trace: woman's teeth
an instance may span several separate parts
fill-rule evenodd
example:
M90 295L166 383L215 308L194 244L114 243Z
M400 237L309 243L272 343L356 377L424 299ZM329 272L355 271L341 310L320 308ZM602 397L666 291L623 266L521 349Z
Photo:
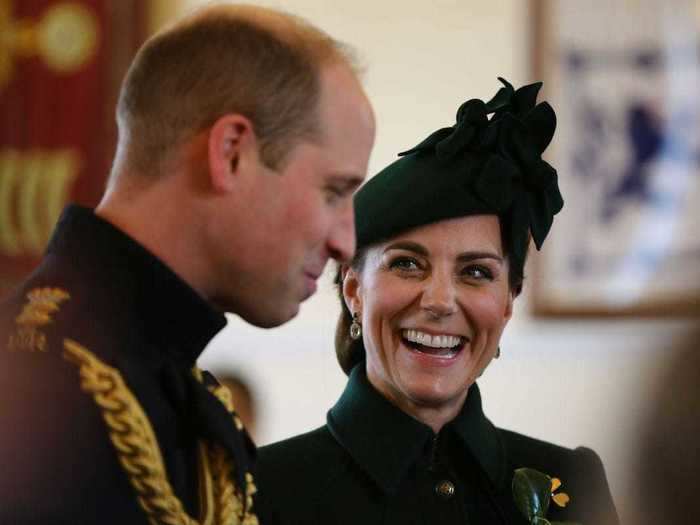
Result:
M418 344L427 347L439 349L452 349L460 345L462 341L461 337L449 335L432 335L412 329L402 330L402 336L409 342Z

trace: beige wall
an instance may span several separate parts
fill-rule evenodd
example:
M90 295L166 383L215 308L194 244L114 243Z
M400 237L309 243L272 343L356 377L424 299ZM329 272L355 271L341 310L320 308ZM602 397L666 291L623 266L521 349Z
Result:
M504 76L517 85L531 80L528 51L530 19L526 0L435 0L431 2L412 0L350 1L288 0L261 4L282 7L304 17L357 48L367 68L366 87L378 115L378 136L369 171L373 173L435 128L452 124L457 106L470 97L490 97L498 87L497 76ZM634 436L637 415L644 410L650 382L661 351L686 327L682 321L544 321L531 318L526 297L521 298L502 342L502 358L492 364L481 381L487 412L495 424L568 446L588 445L602 456L623 517L624 474ZM300 316L277 330L258 330L234 318L206 352L201 364L208 368L233 367L250 376L261 397L260 443L265 444L314 428L324 422L326 412L341 392L345 379L335 362L332 346L334 325L338 310L329 275L325 275L318 294L304 305ZM183 4L196 5L195 0Z
M183 10L186 5L186 0L148 0L148 11L147 11L149 31L153 32L157 30L172 19L173 15Z

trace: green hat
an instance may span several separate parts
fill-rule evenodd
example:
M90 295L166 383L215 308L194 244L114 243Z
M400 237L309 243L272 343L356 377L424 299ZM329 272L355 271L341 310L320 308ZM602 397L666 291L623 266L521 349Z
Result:
M504 234L505 249L514 263L525 261L530 234L539 250L553 222L553 216L561 210L564 203L558 188L556 170L540 157L552 139L556 125L556 116L551 106L546 102L535 104L541 82L515 89L506 80L498 78L504 85L489 102L473 98L460 106L454 126L437 130L415 147L399 154L401 158L388 166L368 181L356 194L354 198L358 250L371 244L393 237L406 230L447 219L478 214L494 214L499 216Z

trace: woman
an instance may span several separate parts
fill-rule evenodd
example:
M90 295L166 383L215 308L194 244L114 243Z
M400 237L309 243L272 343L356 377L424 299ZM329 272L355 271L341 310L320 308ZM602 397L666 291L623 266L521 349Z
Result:
M527 467L562 480L571 501L564 509L552 505L547 519L576 521L593 525L618 522L599 458L589 449L570 450L493 427L483 414L476 380L498 354L501 333L511 317L513 302L521 290L524 264L530 237L539 249L562 203L555 170L540 158L555 132L555 114L547 103L535 105L540 83L516 90L502 79L504 85L490 102L473 99L460 106L454 127L440 129L370 180L355 196L358 253L350 265L340 270L342 313L336 337L337 357L350 381L321 429L260 449L258 484L261 524L528 523L516 507L511 487L515 469Z

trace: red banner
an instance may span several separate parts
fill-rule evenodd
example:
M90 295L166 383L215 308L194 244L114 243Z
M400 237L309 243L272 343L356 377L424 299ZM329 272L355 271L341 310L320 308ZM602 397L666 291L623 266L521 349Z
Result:
M119 83L136 48L145 35L145 10L148 2L136 0L0 0L0 295L29 273L39 259L63 206L69 201L94 206L101 196L114 152L115 140L114 107Z

